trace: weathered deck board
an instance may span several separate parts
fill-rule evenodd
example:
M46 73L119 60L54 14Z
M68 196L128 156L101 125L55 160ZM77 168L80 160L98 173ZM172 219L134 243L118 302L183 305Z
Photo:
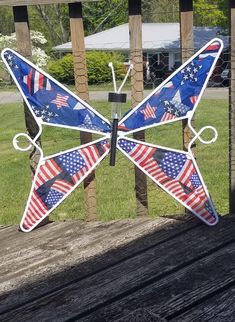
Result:
M133 311L138 307L148 308L152 312L172 321L177 317L177 311L184 308L187 312L188 305L192 306L204 298L207 299L211 293L219 292L224 286L235 282L235 266L234 262L229 268L228 263L230 256L235 256L235 249L234 244L229 247L230 254L225 253L223 248L216 255L212 255L194 263L158 281L140 289L110 304L108 300L105 305L93 311L88 311L84 314L75 315L66 321L90 321L94 322L101 321L113 321L119 318L124 314L128 314ZM218 261L225 260L224 267L219 267L215 276L209 278L208 275L216 270ZM226 306L226 310L231 310L229 306ZM204 314L204 320L198 321L207 321ZM199 275L201 280L196 279Z
M46 293L63 286L75 280L79 280L104 268L111 266L127 257L132 256L137 252L140 252L154 244L160 243L193 227L199 223L195 221L186 222L170 219L160 219L153 221L146 219L139 219L135 220L125 220L108 223L84 223L80 222L54 223L36 230L29 234L18 233L16 227L9 229L0 235L0 255L3 260L0 263L0 313L35 297L39 297ZM121 250L118 248L130 244ZM45 277L49 281L45 286ZM31 285L37 284L32 290ZM11 290L12 294L8 294ZM21 285L20 290L18 285Z
M231 320L235 311L235 216L225 216L216 227L208 227L195 220L187 220L161 219L152 221L144 219L106 223L54 223L27 235L13 232L11 227L0 232L0 241L4 246L0 251L2 260L0 264L0 321L35 321L35 317L40 321L84 321L100 322L121 320L129 319L130 313L139 308L150 310L155 317L159 316L169 321L207 321L211 318L226 322ZM214 299L218 297L224 302L218 305ZM226 302L229 293L231 299ZM217 313L213 315L213 306ZM11 243L7 242L8 235ZM17 257L19 251L21 256Z
M235 307L234 303L235 295L235 287L234 285L230 288L225 290L224 292L216 294L208 299L199 304L194 306L191 310L187 311L184 313L177 316L177 318L173 318L173 322L178 322L185 321L183 322L199 321L203 321L204 318L207 317L207 320L211 319L211 321L216 322L226 321L227 322L234 322L235 318Z

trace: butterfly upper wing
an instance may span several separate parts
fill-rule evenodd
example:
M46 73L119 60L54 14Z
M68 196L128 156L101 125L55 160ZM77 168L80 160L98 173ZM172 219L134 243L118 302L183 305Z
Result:
M179 68L158 87L146 98L132 110L125 115L119 122L119 129L129 133L134 132L161 124L175 121L181 119L189 118L189 112L195 111L201 97L221 52L223 48L223 42L219 39L215 38L209 42L200 50Z
M34 179L23 217L21 221L20 227L22 231L27 232L31 231L65 199L95 168L104 158L109 152L110 147L108 140L100 139L89 144L57 154L51 157L40 160Z
M218 217L208 193L195 161L190 155L189 153L150 145L134 140L122 138L118 140L118 148L123 153L138 167L158 185L194 214L208 225L215 225L218 221Z
M43 124L66 127L94 133L102 134L106 132L110 132L110 125L109 121L96 111L88 104L82 100L50 76L29 61L13 50L9 49L4 49L2 52L2 58L22 95L27 105L31 111L35 119L39 124Z

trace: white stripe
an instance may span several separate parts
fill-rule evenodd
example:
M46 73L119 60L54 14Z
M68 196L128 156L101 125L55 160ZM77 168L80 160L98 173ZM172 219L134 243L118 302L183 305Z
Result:
M34 93L38 91L39 89L39 78L40 74L37 70L35 73L34 82Z
M204 53L206 54L201 54L199 55L199 59L203 59L209 56L215 57L219 54L217 53Z
M46 90L51 90L51 85L48 79L46 81Z

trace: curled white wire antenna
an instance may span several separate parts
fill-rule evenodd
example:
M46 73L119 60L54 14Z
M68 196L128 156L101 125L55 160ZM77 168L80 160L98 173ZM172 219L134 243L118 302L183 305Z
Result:
M15 149L22 152L28 151L33 147L34 147L39 150L40 154L43 155L42 149L36 143L37 140L41 133L41 131L33 140L28 134L24 133L19 133L16 135L14 137L12 142ZM19 144L19 140L17 140L21 137L22 138L26 138L28 141L28 146L23 148Z
M133 69L133 65L131 64L130 64L125 76L122 83L118 89L117 88L115 73L113 63L111 62L107 65L111 68L112 74L112 76L114 88L115 93L120 93L122 89L126 82L131 70Z
M193 156L192 150L192 146L194 142L195 142L198 138L200 142L204 144L209 144L213 143L217 140L218 136L218 133L215 127L211 126L205 126L203 127L197 132L192 125L192 119L193 113L190 113L188 121L188 125L190 129L193 133L195 135L189 143L188 146L188 150ZM207 140L203 139L201 136L201 135L205 130L209 130L212 132L213 136L211 139Z

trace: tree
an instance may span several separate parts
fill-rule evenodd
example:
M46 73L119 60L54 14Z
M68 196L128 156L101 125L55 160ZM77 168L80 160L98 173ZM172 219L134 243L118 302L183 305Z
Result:
M0 30L1 34L5 35L9 35L14 32L13 14L12 8L6 7L0 7Z
M170 1L166 0L143 0L142 2L143 22L175 22L179 21L179 0L174 0Z
M223 28L228 28L228 1L226 0L213 0L213 2L208 0L194 0L194 24L198 26L219 26Z
M44 34L48 42L48 46L52 47L53 46L69 41L69 35L70 37L69 28L69 23L68 6L64 4L55 4L51 5L43 5L29 6L29 12L30 28L39 31Z
M88 2L83 2L84 14L84 22L86 35L87 35L102 31L127 22L128 20L128 13L127 0L102 0L102 1L86 3Z

